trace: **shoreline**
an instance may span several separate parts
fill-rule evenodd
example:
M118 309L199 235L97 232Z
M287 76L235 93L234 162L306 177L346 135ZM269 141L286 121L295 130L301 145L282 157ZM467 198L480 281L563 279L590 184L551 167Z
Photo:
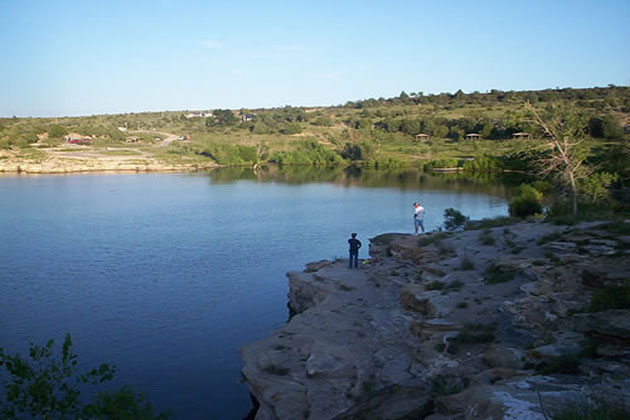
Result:
M357 269L348 269L346 259L308 263L304 272L289 272L289 308L294 314L286 324L263 339L244 345L240 352L244 363L242 374L258 409L247 418L258 420L306 419L331 420L422 418L437 420L467 418L512 418L545 419L547 414L597 403L630 414L630 307L619 306L612 300L600 300L618 287L630 291L630 237L627 223L585 222L571 227L536 221L525 221L517 224L456 233L434 232L420 237L406 234L382 234L370 240L370 257Z

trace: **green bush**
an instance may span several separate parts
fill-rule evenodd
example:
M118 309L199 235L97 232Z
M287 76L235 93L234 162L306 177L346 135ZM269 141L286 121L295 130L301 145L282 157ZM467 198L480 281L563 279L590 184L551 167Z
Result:
M210 144L203 149L200 153L202 155L207 156L213 159L219 164L229 166L247 165L256 162L257 158L257 152L255 147L237 145L223 144Z
M630 413L628 412L604 405L595 406L566 407L552 416L552 420L626 420L630 417Z
M456 168L461 166L459 159L440 159L436 160L432 160L427 162L423 165L424 170L430 170L436 168Z
M493 245L497 242L496 241L492 235L492 231L490 229L486 229L479 235L479 239L482 245L491 246L489 245Z
M473 261L468 257L470 256L464 255L460 260L460 270L465 271L469 270L473 270L475 266Z
M302 132L302 126L298 123L288 123L282 128L280 129L281 133L288 135L298 134Z
M554 357L547 362L543 362L536 367L537 372L544 375L557 373L560 374L579 374L579 367L581 360L580 354L574 353L568 353L555 357Z
M376 158L367 160L363 162L362 166L366 168L383 169L393 169L400 168L404 166L404 162L395 159L389 158L384 158Z
M480 172L501 171L503 168L501 161L499 158L492 156L482 156L480 157L466 161L463 166L463 170L467 171Z
M446 287L446 283L436 280L434 281L429 283L424 286L425 290L429 291L434 290L442 290Z
M589 308L590 312L596 312L611 309L630 309L630 284L620 286L610 285L596 291L593 295Z
M272 161L282 165L302 165L325 166L337 166L343 164L344 160L339 154L332 150L326 148L320 144L313 142L308 142L299 146L297 150L282 152L276 152L272 155L271 160Z
M457 230L462 229L469 219L469 218L465 216L459 211L452 208L447 208L444 212L444 226L445 230L449 231L453 231Z
M517 271L491 263L484 271L484 282L487 284L494 284L506 282L513 280Z
M469 344L477 344L494 342L495 336L495 332L496 326L492 324L485 325L483 324L466 323L458 335L449 340L449 352L454 354L460 351L463 346Z
M136 394L130 387L125 386L116 391L100 392L95 402L89 403L80 398L80 390L86 389L88 385L97 385L112 380L116 368L107 364L79 373L78 356L73 352L70 334L66 334L59 357L55 357L53 348L54 342L51 338L44 346L30 345L27 357L17 354L13 356L6 354L0 347L0 367L6 368L6 375L0 375L2 382L6 381L4 397L0 392L0 418L8 420L27 418L58 419L75 419L86 418L98 420L165 420L171 417L168 411L154 417L151 404L140 394Z
M57 124L53 124L48 131L48 133L49 137L54 138L60 138L68 133L67 130L63 127Z
M320 116L310 123L314 125L330 127L334 125L334 121L330 118L325 116Z
M466 225L466 230L474 230L485 229L503 226L507 226L515 224L522 221L518 218L504 216L500 216L495 218L490 218L479 220L469 221Z
M542 213L542 203L541 205L542 195L540 192L530 185L522 184L519 188L516 195L513 199L509 206L509 215L517 217L525 217L530 215Z

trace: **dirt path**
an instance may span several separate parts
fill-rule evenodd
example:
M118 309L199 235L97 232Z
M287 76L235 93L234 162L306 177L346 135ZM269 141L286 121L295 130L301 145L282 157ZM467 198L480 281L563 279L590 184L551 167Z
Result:
M138 131L131 131L128 133L135 134L146 133L157 134L165 137L159 145L161 147L165 147L169 145L171 143L179 138L180 136L171 133L156 131L136 130Z

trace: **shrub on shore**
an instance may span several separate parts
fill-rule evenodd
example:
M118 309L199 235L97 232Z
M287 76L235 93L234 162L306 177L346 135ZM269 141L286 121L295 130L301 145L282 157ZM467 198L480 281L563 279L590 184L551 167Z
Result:
M530 185L526 184L521 184L516 195L509 206L509 212L510 216L523 217L542 213L542 193Z

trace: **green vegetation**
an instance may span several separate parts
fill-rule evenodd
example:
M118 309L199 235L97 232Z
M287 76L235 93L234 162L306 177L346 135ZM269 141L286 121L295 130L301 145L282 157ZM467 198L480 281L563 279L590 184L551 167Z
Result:
M630 281L623 285L608 285L601 289L595 291L592 297L589 308L590 312L596 312L611 309L630 309Z
M509 215L516 217L525 217L531 215L542 213L542 206L541 202L543 197L542 193L537 190L532 186L527 184L523 184L519 187L515 196L509 206Z
M469 270L473 270L475 267L474 263L467 254L460 259L460 270L465 271Z
M479 236L479 239L482 245L491 246L489 245L494 245L496 242L493 236L492 235L492 231L489 229L484 229Z
M554 89L518 92L493 90L487 93L402 94L397 97L351 101L342 106L309 108L287 106L282 108L242 110L217 109L201 112L161 112L57 118L0 118L0 148L11 152L0 156L4 163L17 159L43 161L52 148L63 145L63 137L67 132L92 137L92 144L81 148L118 157L133 153L114 150L132 147L138 151L140 161L152 156L168 164L186 165L195 171L217 165L252 167L257 170L266 163L328 168L373 168L383 172L395 168L418 168L429 171L441 168L457 169L459 176L474 180L495 178L497 172L516 172L527 175L528 185L522 185L510 206L511 214L520 217L542 212L543 204L548 205L549 219L557 223L576 223L569 214L600 212L604 207L611 213L630 210L630 206L614 199L611 191L623 191L630 182L630 134L625 133L623 124L630 120L630 87L609 86L604 88L578 89ZM462 221L467 228L476 229L512 223L511 218L500 221L464 222L461 214L451 213L445 227L448 231L460 229ZM186 142L175 141L166 147L159 144L168 132L182 137ZM467 134L480 134L480 139L466 139ZM526 133L530 139L516 138L516 133ZM548 202L553 191L554 203Z
M425 290L431 291L432 290L442 290L446 287L446 283L436 280L434 281L429 283L424 286Z
M53 347L54 342L51 338L44 346L30 345L28 357L6 354L0 347L0 366L5 368L7 375L0 376L7 381L5 385L5 396L0 398L0 417L4 419L34 418L55 419L69 419L88 418L102 420L136 419L143 420L165 420L171 417L167 411L154 416L152 407L142 394L137 394L130 386L125 386L116 391L111 391L98 394L95 401L87 403L81 399L79 389L89 385L96 385L112 380L116 368L107 364L78 373L78 356L73 353L70 334L66 334L61 350L60 359L55 358Z
M389 245L394 239L397 235L395 234L390 233L386 234L383 234L375 237L371 239L371 242L375 245Z
M484 325L486 324L480 324L466 323L458 335L449 340L449 352L454 354L460 351L465 345L487 343L494 341L496 327L492 324Z
M451 234L444 232L435 232L430 234L424 235L418 240L418 246L421 247L427 246L434 243L439 243L444 239L450 236Z
M447 231L455 231L463 228L467 222L468 222L469 218L465 216L460 212L452 208L447 208L444 212L444 229Z
M581 355L576 353L567 353L553 358L536 366L536 371L541 374L545 375L550 374L579 374L579 366L581 362Z
M562 237L562 233L557 231L556 232L552 232L541 237L539 239L537 242L538 245L542 245L548 242L558 241L557 240Z
M465 384L463 380L458 376L452 375L439 375L432 378L431 377L432 393L435 396L446 396L456 394L464 390L465 388Z
M269 365L262 370L270 374L279 376L283 376L287 375L290 371L290 369L274 365Z
M596 406L584 406L574 407L576 406L567 407L556 413L552 417L553 420L625 420L630 418L630 413L619 409L608 406L604 404L600 404Z
M426 291L435 290L441 290L446 292L459 290L465 285L460 281L454 281L447 283L437 280L436 280L429 283L424 286Z
M521 222L522 220L518 218L510 217L504 216L506 217L500 217L489 219L484 219L477 221L470 221L466 226L466 230L477 230L484 229L484 230L496 227L507 226L515 224Z
M605 229L609 232L621 235L630 235L630 223L623 221L615 221L605 225Z
M67 134L69 134L68 133L67 129L63 127L58 124L54 124L52 125L51 125L48 131L48 133L49 137L54 138L60 138Z
M453 246L449 244L447 244L443 242L438 242L437 245L439 255L444 256L446 256L455 255L455 251Z
M507 282L513 280L515 276L516 272L514 269L508 268L498 265L492 262L484 271L484 282L489 285Z

